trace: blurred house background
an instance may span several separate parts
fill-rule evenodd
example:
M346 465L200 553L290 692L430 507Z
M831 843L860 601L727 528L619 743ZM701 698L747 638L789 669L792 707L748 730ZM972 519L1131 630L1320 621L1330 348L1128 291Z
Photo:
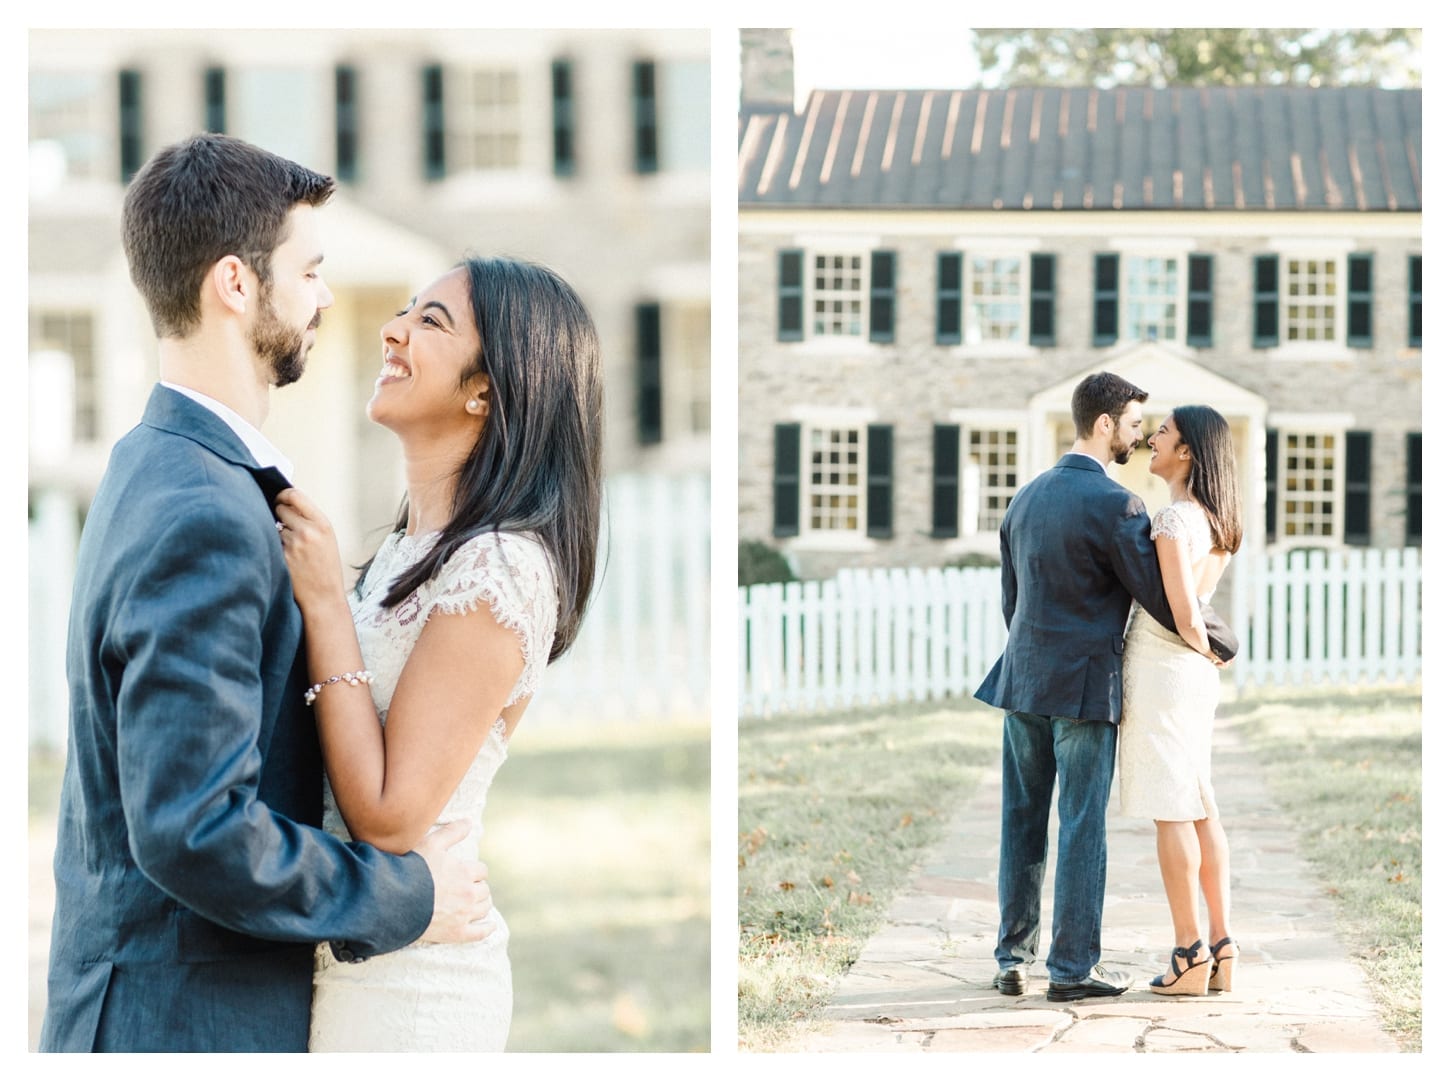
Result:
M380 365L379 327L418 290L467 253L514 255L551 265L578 289L598 325L605 356L609 537L606 568L594 610L574 651L554 668L530 722L616 716L704 719L708 695L709 151L709 33L677 30L386 30L305 31L127 30L32 31L29 38L29 247L31 742L59 748L65 732L64 636L76 539L112 444L137 422L156 376L154 336L126 269L118 227L125 184L156 149L201 130L224 131L337 177L340 189L323 215L327 281L335 296L302 382L274 395L266 434L295 461L297 483L320 500L336 527L346 561L360 563L390 529L405 487L392 434L370 424L363 413Z

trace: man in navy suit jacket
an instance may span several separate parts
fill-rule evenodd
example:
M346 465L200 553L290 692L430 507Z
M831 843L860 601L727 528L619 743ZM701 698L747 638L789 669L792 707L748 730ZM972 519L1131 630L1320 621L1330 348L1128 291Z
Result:
M1107 462L1125 463L1142 438L1142 407L1148 394L1110 372L1083 379L1072 396L1077 442L1055 467L1028 483L1013 497L1000 529L1003 609L1009 632L1006 648L975 696L1008 711L1004 724L1002 825L998 885L1001 917L994 984L1003 994L1020 995L1027 989L1027 970L1037 953L1050 805L1057 783L1059 828L1051 947L1047 959L1049 1001L1122 994L1132 978L1100 967L1102 910L1106 872L1106 815L1121 709L1121 675L1125 625L1134 598L1165 627L1175 628L1142 500L1106 476ZM1238 650L1233 634L1206 605L1203 612L1213 650L1225 662Z
M462 824L440 831L403 857L334 838L320 830L322 765L316 731L303 702L307 681L301 626L271 509L288 465L260 432L271 387L299 378L321 314L333 300L320 276L321 248L314 214L332 193L332 180L237 140L207 134L162 150L131 183L123 214L126 254L158 335L161 377L139 426L117 444L86 521L78 557L67 652L71 718L54 867L57 889L41 1050L306 1051L315 942L328 941L338 959L360 961L417 940L474 941L488 934L489 897L483 864L447 852L466 832Z

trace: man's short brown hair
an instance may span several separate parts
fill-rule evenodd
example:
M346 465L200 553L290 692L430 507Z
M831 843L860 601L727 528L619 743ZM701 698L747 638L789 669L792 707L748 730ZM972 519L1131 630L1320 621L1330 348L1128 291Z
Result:
M222 258L234 254L257 274L265 290L270 282L270 254L284 241L287 215L298 204L318 206L326 202L336 186L331 178L237 139L217 134L202 134L161 149L141 170L128 187L123 206L123 242L133 282L146 302L157 337L184 337L200 323L199 293L206 273Z
M1145 402L1149 394L1116 374L1100 372L1084 378L1075 388L1072 399L1073 418L1078 438L1090 438L1097 418L1105 413L1110 417L1115 426L1130 401Z

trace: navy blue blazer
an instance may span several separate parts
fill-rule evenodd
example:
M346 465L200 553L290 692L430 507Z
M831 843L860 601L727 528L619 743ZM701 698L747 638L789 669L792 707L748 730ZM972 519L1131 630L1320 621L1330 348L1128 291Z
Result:
M1121 677L1125 627L1133 599L1169 630L1175 627L1150 532L1151 525L1143 500L1108 477L1101 465L1082 455L1069 452L1053 467L1021 488L1010 503L1000 529L1003 614L1009 631L1005 650L975 694L978 699L1007 710L1115 723L1121 720ZM1237 652L1237 638L1208 605L1202 611L1214 653L1227 661Z
M235 434L210 411L171 389L156 387L139 426L118 442L85 523L79 552L68 636L69 734L54 862L56 894L42 1051L145 1050L305 1051L307 1043L314 943L328 940L342 959L363 958L402 947L423 933L432 916L433 882L421 855L394 856L320 831L322 766L316 731L303 699L307 681L300 617L257 465Z

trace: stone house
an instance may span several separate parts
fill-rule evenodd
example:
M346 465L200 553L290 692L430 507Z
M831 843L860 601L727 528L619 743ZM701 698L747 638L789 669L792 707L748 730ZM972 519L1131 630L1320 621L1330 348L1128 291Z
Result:
M1271 88L1029 88L1006 90L817 90L795 111L783 32L745 32L738 139L739 267L739 537L779 546L804 577L826 576L845 566L938 565L997 554L997 526L1016 488L1052 464L1073 441L1070 392L1084 374L1110 369L1148 390L1147 431L1176 403L1210 404L1231 423L1245 505L1246 551L1421 543L1421 95L1419 90ZM1146 445L1114 474L1155 509L1166 501L1166 488L1148 473Z
M114 443L139 420L158 371L154 333L128 273L120 238L121 205L130 176L160 147L205 129L235 135L338 178L338 191L319 217L334 305L325 312L304 380L272 395L266 434L294 463L294 479L327 509L349 567L368 559L395 519L406 484L396 439L364 414L382 361L379 329L415 293L468 253L515 256L551 265L577 289L600 331L605 383L605 473L635 492L699 492L710 453L710 32L664 28L492 30L375 28L367 29L36 29L27 33L28 99L29 685L32 740L59 746L64 737L66 623L78 533ZM625 698L631 672L615 652L608 655L614 693L583 675L559 680L533 718L591 716ZM674 667L650 657L650 678L660 687L687 671L693 710L709 654L691 638L676 650ZM612 529L624 536L655 508L641 497L611 500ZM709 591L702 565L670 589L680 606ZM666 539L681 551L702 525L679 521ZM592 618L588 632L612 646L610 615ZM573 686L590 688L590 710L570 704ZM617 611L668 615L672 608L641 603ZM659 590L619 575L620 588ZM654 639L636 632L628 639L637 651Z
M420 288L469 252L534 259L556 269L579 290L598 327L605 357L607 472L702 473L709 462L709 32L700 30L391 30L34 30L29 33L29 355L39 431L31 453L31 492L84 511L114 441L138 421L155 375L154 337L120 251L120 206L129 177L160 147L204 129L236 135L338 178L340 188L321 218L334 306L326 313L306 379L274 396L267 434L294 459L301 482L325 497L345 548L360 558L395 514L403 486L394 439L362 415L380 364L379 327Z

